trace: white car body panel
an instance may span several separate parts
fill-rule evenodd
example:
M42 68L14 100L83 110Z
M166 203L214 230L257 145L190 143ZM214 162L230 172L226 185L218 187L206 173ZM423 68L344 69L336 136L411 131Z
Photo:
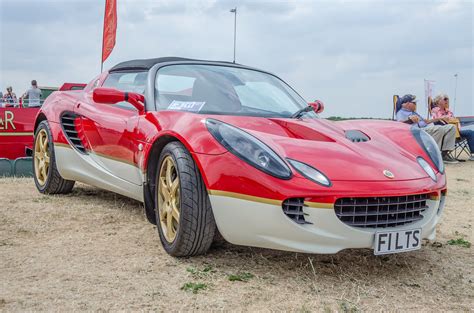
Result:
M293 221L284 214L281 205L251 201L230 196L223 196L220 191L213 195L211 190L210 198L216 223L221 234L228 241L234 244L308 253L331 254L347 248L374 248L375 231L387 230L394 231L399 230L422 229L421 235L423 239L435 240L436 232L435 227L439 220L444 204L444 196L441 200L428 200L426 204L430 207L425 211L423 220L402 226L386 228L359 228L348 226L338 219L333 208L322 207L305 207L303 211L307 214L304 219L314 224L299 225Z
M114 168L118 169L122 172L136 173L137 168L129 164L95 155L93 159L90 155L82 155L70 146L55 144L54 148L57 167L59 172L64 179L78 181L126 196L127 197L143 202L144 200L143 189L143 185L135 184L116 176L112 173L104 169L94 158L98 158L102 162L106 162Z

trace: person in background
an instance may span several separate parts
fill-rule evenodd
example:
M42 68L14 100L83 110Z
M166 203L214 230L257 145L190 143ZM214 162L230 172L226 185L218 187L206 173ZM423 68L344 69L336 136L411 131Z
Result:
M10 107L14 106L18 103L16 95L12 90L12 87L10 86L5 90L7 91L5 95L3 96L3 100L5 104L5 107Z
M416 127L422 128L424 130L433 137L442 153L443 161L446 163L458 163L458 161L450 156L448 152L455 149L456 127L451 124L441 125L434 125L434 123L441 122L447 123L449 118L442 117L444 118L425 119L416 112L416 97L413 95L404 95L400 100L402 107L396 114L397 121L412 124Z
M432 118L447 118L449 122L453 122L457 121L454 115L449 109L449 97L445 94L438 94L434 99L435 107L432 108L431 112ZM474 131L470 129L460 129L459 133L463 137L467 139L469 147L471 154L469 160L474 162Z
M41 89L38 88L36 80L32 80L31 83L31 88L26 91L22 98L24 99L28 99L28 107L38 107L41 105L40 101L41 93L42 95Z

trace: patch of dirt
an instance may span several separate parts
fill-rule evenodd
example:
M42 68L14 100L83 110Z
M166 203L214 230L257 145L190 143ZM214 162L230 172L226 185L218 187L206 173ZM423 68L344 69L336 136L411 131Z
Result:
M474 289L473 247L447 243L451 239L473 242L473 187L474 161L447 166L449 196L435 242L424 242L422 250L415 252L376 257L371 250L347 250L334 255L312 255L269 250L224 244L214 248L206 256L184 259L169 257L161 247L156 229L146 221L142 204L115 194L80 184L68 196L44 196L37 192L31 179L0 178L0 311L145 310L224 310L333 311L468 311L473 309Z

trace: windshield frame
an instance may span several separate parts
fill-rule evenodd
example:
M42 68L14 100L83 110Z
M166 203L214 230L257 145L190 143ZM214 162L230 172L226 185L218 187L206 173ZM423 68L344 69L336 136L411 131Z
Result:
M290 85L282 79L276 75L270 72L247 66L235 63L228 62L210 61L199 61L191 60L189 61L178 61L158 63L156 64L149 70L148 81L145 92L147 111L152 111L159 112L164 110L157 107L156 103L156 99L155 84L158 74L159 70L165 67L176 65L199 65L214 66L236 68L254 71L272 76L278 80L284 85L292 91L300 99L302 103L307 104L306 100ZM315 112L314 116L318 119L318 115ZM149 98L152 101L148 101ZM249 116L248 114L243 116Z

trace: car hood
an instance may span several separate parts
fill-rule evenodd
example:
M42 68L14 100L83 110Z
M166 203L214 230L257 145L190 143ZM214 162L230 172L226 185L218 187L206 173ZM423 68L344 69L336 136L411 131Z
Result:
M245 130L265 143L282 157L297 160L313 166L322 172L333 181L366 181L411 180L429 177L416 161L417 156L413 152L404 148L389 137L378 131L374 123L360 121L359 123L333 122L321 119L295 119L223 116L212 116L212 117ZM345 137L348 130L356 130L366 135L370 139L365 142L354 142ZM407 136L405 146L418 145L411 135L407 137L408 127L396 130ZM384 175L385 170L392 172L395 178L389 178ZM395 123L387 121L381 123L391 123Z

